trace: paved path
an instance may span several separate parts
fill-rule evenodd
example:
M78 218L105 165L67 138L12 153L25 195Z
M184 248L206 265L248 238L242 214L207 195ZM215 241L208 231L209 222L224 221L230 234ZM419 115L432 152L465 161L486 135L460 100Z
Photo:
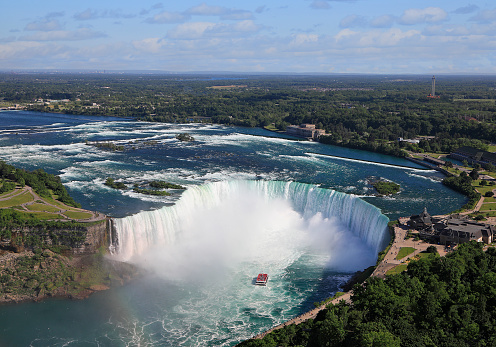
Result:
M443 245L437 245L425 242L420 240L415 242L413 239L405 239L409 229L406 224L407 218L400 218L400 225L394 227L395 238L393 243L383 260L375 269L371 276L376 276L384 279L388 271L398 265L406 263L408 259L412 258L424 251L430 246L436 246L438 253L443 257L446 253L445 249ZM405 247L410 247L415 249L415 251L401 259L396 259L397 256L400 249Z
M50 211L44 211L46 212L53 213L62 217L62 219L56 219L62 221L66 221L91 222L98 221L106 219L106 216L97 212L95 212L79 208L68 206L60 202L59 201L59 205L52 204L41 197L29 186L25 186L21 188L16 188L16 190L1 197L0 201L5 201L28 192L32 196L33 200L19 205L24 210L22 211L26 213L45 212L43 211L37 211L29 210L28 206L43 201L43 204L58 209L54 212ZM89 213L91 216L87 218L82 219L78 219L70 218L64 214L68 211Z

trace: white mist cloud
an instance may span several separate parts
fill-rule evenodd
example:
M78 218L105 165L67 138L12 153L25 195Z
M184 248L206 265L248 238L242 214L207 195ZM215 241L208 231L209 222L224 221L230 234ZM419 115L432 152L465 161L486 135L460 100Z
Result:
M408 25L412 25L422 23L434 23L444 21L447 17L447 13L442 9L438 7L428 7L423 9L409 9L405 10L403 14L399 19L400 24Z
M290 200L270 198L262 192L245 187L240 188L227 194L222 193L218 201L206 204L201 200L188 200L180 202L163 215L152 215L156 220L145 223L159 223L163 220L176 226L162 236L164 241L155 241L133 257L132 261L152 271L162 277L172 280L201 281L210 281L218 276L221 282L223 276L235 272L243 272L250 276L255 276L259 272L266 272L271 274L282 273L305 253L316 256L323 261L319 266L345 271L354 271L365 268L375 261L376 253L336 219L327 219L318 214L305 219L292 208ZM146 236L135 230L135 242L142 247L141 243L146 241ZM135 228L140 228L145 221L137 223ZM210 192L203 192L204 196L209 196Z

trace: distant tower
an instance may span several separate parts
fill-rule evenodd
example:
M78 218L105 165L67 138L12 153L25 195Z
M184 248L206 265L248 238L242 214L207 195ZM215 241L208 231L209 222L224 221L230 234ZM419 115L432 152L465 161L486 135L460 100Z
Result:
M433 76L432 79L432 97L435 97L435 76Z

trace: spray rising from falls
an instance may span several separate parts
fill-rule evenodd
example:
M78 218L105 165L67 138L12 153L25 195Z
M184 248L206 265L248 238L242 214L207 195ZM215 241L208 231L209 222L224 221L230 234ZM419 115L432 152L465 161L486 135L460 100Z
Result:
M355 196L296 182L264 181L223 181L189 188L175 205L166 207L153 211L145 211L135 215L115 220L117 258L127 260L153 249L183 243L185 239L192 238L200 239L215 248L220 244L224 250L236 244L250 245L250 241L246 238L249 233L260 240L281 224L287 224L284 228L289 228L298 223L294 215L312 227L312 220L334 220L345 228L350 237L357 237L376 253L384 247L390 239L387 230L388 218L380 213L379 209ZM293 213L279 212L286 207L282 206L287 204ZM219 220L229 221L226 226L218 226ZM186 235L185 230L197 230L193 235ZM221 212L216 214L209 211L220 207ZM186 250L191 254L197 251L193 248ZM237 231L239 238L232 237ZM278 238L287 238L282 233ZM257 225L256 220L261 220ZM332 242L332 238L326 240Z

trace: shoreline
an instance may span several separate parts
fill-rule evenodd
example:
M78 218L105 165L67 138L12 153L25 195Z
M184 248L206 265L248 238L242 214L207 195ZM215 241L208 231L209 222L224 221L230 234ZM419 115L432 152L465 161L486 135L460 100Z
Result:
M421 170L428 171L435 170L432 168L427 168L423 167L421 168L417 168L410 166L396 164L392 164L362 159L358 159L349 157L324 154L313 152L306 152L305 154L315 155L328 157L346 160L351 160L351 161L367 163L389 166L403 168L417 170ZM386 155L381 153L362 150L360 150L366 152L379 154ZM399 158L397 157L391 156L391 157L395 158ZM402 159L409 159L406 157Z

